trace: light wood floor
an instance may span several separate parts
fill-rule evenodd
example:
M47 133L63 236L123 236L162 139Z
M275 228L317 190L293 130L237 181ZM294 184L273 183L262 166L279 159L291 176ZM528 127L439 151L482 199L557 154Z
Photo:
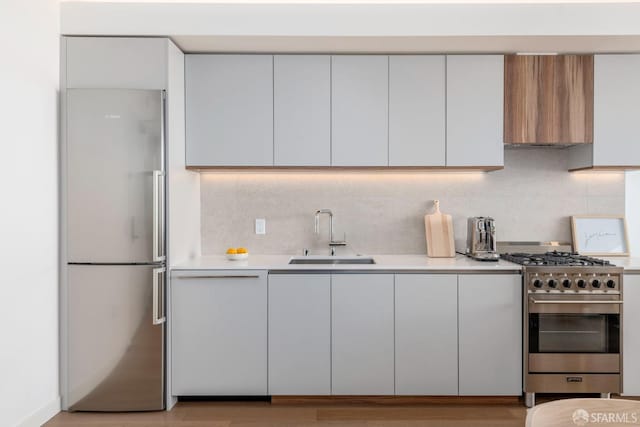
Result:
M69 426L74 427L94 426L105 427L170 427L264 427L318 427L322 426L343 427L482 427L523 427L526 415L526 410L522 403L486 404L461 404L439 403L428 404L382 405L363 403L275 404L264 402L181 402L169 412L131 413L60 413L47 423L47 427Z

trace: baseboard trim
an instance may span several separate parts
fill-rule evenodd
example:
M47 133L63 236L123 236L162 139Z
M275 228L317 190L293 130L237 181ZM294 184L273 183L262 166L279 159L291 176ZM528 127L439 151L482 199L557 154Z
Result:
M438 404L449 405L453 404L464 405L517 405L521 404L521 396L272 396L271 401L273 405L314 405L357 404L382 405L380 406Z
M60 412L61 406L61 399L59 395L52 401L46 405L38 409L30 415L17 425L17 427L40 427L49 420L53 417Z
M621 395L616 395L612 397L614 398L628 400L640 400L640 396L636 395L627 395L623 394Z

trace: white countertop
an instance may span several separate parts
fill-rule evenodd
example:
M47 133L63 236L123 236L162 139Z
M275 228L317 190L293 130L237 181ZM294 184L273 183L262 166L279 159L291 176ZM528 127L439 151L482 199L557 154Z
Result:
M613 265L623 267L626 273L640 273L640 257L609 257L603 258L611 262Z
M204 256L173 266L171 270L222 270L245 269L270 270L335 271L423 271L450 271L454 272L477 271L487 272L496 271L521 271L521 266L502 260L495 262L486 262L476 261L462 255L458 255L454 258L429 258L425 255L366 255L374 258L376 264L341 264L337 265L317 264L300 264L292 265L288 264L292 255L250 255L247 260L237 261L228 261L225 256Z
M202 256L173 266L170 270L222 270L245 269L268 270L327 270L331 271L340 270L348 271L359 270L373 271L380 270L409 271L415 270L454 271L520 271L522 266L502 260L498 262L484 262L476 261L462 255L458 255L454 258L430 258L422 254L414 254L410 255L368 255L375 259L376 264L342 264L338 265L304 264L291 265L287 264L293 255L250 255L247 260L239 261L228 261L225 256ZM623 267L627 273L640 274L640 257L602 257L616 266Z

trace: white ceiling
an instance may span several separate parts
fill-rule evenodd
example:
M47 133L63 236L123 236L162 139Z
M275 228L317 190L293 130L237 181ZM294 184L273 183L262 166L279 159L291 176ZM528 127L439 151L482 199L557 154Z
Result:
M185 52L285 52L289 53L318 52L368 53L499 52L640 52L640 1L595 2L587 0L544 1L504 0L485 1L473 0L455 1L415 0L392 1L286 0L271 1L263 0L187 2L164 0L130 2L114 0L107 2L93 0L62 2L61 29L64 35L127 36L170 36Z
M528 4L535 3L558 4L587 3L612 4L615 3L638 3L640 0L488 0L398 0L303 0L239 0L235 1L225 0L137 0L136 3L192 3L233 4L257 4L261 3L266 4L371 4L448 4L456 3L461 4ZM61 0L61 2L110 3L131 3L130 0Z

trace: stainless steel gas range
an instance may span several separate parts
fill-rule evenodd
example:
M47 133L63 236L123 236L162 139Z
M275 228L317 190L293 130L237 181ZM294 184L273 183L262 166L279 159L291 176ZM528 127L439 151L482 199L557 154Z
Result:
M565 252L548 252L543 254L526 254L522 253L502 254L503 259L523 265L524 359L524 388L527 406L532 407L535 403L535 393L599 393L606 398L612 393L622 393L622 291L623 269L612 265L607 261Z

